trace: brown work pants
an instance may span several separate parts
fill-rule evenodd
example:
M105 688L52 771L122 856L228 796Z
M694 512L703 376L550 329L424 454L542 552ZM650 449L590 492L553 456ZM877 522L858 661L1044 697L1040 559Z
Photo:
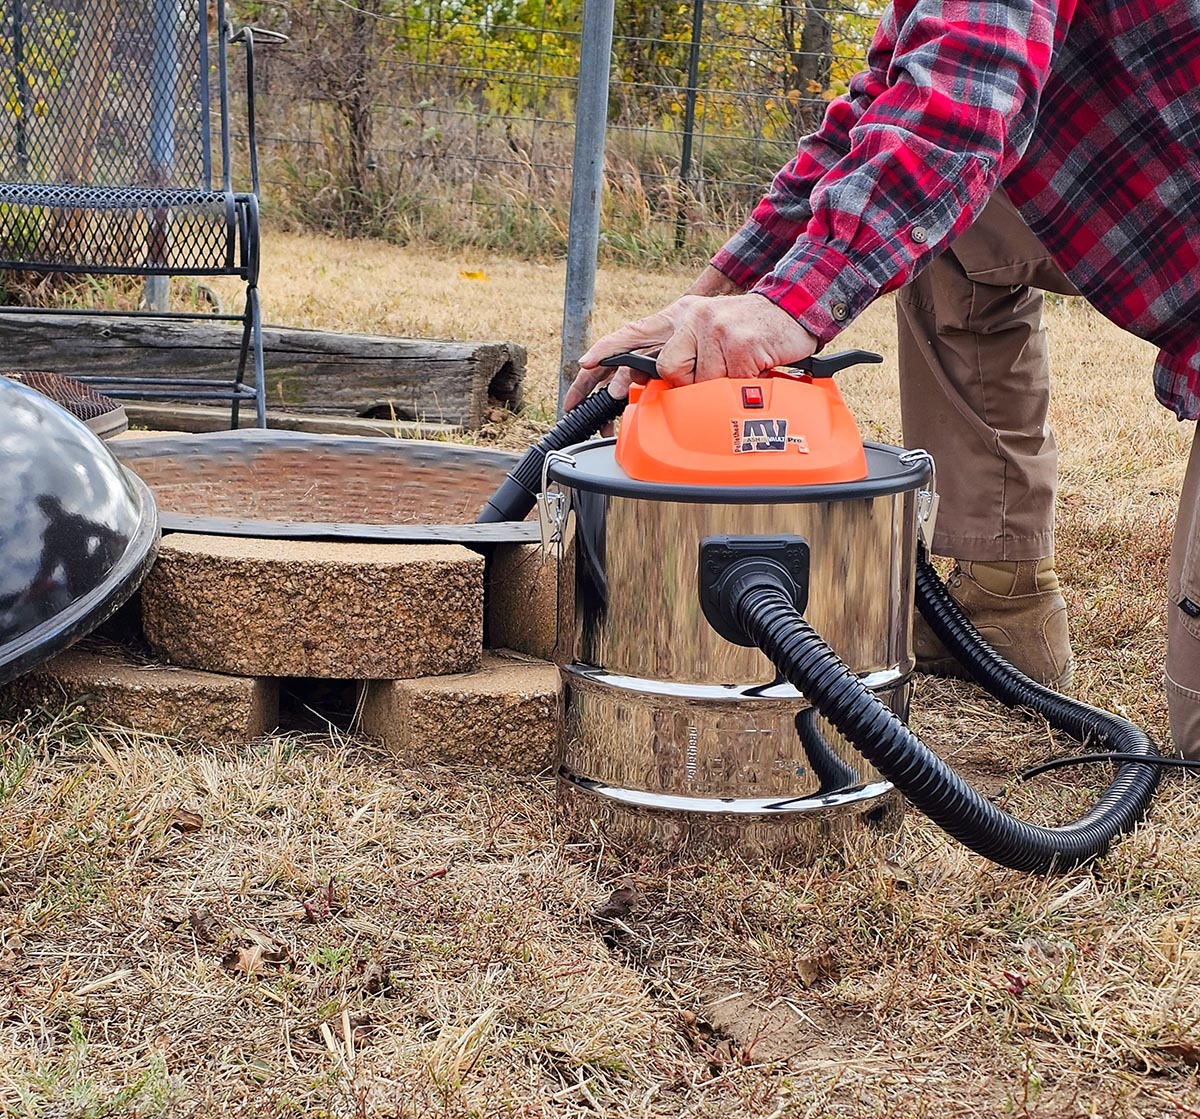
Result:
M1043 290L1077 296L1078 292L1024 223L1003 192L997 192L974 225L897 296L902 421L906 445L928 449L935 457L941 502L934 541L935 552L962 560L1027 560L1053 555L1057 451L1048 423L1049 364L1042 318ZM1200 616L1200 574L1200 443L1194 443L1182 494L1170 566L1166 688L1173 740L1181 753L1200 757Z

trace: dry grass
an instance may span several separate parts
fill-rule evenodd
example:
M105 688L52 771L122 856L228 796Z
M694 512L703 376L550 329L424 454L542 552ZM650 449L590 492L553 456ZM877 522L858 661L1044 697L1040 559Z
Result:
M778 870L717 861L672 867L568 840L556 827L550 786L480 769L411 769L360 740L275 738L220 753L41 717L0 731L0 1114L27 1116L177 1115L535 1117L606 1116L817 1117L1184 1117L1200 1114L1200 862L1194 858L1195 791L1187 778L1168 778L1149 821L1094 869L1034 880L981 863L913 813L895 835L864 837L830 851L818 866ZM1148 352L1074 304L1050 313L1058 372L1055 418L1063 453L1062 554L1080 658L1079 692L1166 733L1159 683L1166 551L1187 434L1151 402ZM370 330L511 338L529 345L534 400L548 401L556 368L560 272L538 265L271 237L266 290L270 318ZM914 700L915 727L990 792L1048 749L1044 728L1001 711L963 685L927 680ZM1084 771L1011 789L1004 804L1039 821L1077 815L1104 773ZM603 275L598 329L649 309L683 285L683 276ZM896 437L891 367L842 375L866 435ZM844 341L892 352L889 310L883 306L859 321ZM597 920L591 910L631 881L636 895L624 918ZM459 268L487 270L491 282L459 280Z

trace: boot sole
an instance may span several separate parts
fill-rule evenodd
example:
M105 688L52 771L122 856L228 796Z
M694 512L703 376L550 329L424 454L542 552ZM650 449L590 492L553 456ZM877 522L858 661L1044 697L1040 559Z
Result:
M915 667L916 671L926 675L943 678L970 680L970 677L963 665L955 658L949 656L940 658L917 658Z
M918 659L915 666L916 672L935 677L971 681L972 679L963 665L953 657ZM1069 691L1073 682L1073 665L1060 680L1041 680L1031 677L1037 684L1065 694Z

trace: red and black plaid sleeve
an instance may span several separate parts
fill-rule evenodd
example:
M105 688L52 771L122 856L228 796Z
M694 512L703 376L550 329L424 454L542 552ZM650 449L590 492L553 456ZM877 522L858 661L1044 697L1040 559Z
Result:
M972 222L1000 181L1017 164L1032 133L1054 53L1065 37L1075 8L1074 0L1012 0L1008 2L899 0L886 11L871 48L867 69L853 79L849 94L831 103L820 130L801 141L796 157L779 174L749 220L715 257L712 264L736 282L766 296L786 310L822 342L827 341L877 297L906 283Z

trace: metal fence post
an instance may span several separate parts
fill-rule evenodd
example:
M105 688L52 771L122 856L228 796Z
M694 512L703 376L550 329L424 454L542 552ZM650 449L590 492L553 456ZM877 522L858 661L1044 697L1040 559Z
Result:
M153 174L159 185L166 186L171 180L175 156L176 88L180 63L179 52L179 20L177 7L173 0L154 0L152 16L151 113L149 147ZM152 274L145 279L145 300L147 309L155 311L170 311L169 276ZM152 219L150 258L152 264L165 260L169 215L165 208L154 212Z
M577 90L573 166L557 412L561 416L565 394L577 370L577 361L589 344L593 309L599 235L610 68L614 18L614 0L586 0L584 5Z
M704 0L693 0L691 35L689 46L687 83L680 168L680 182L683 194L676 221L675 244L677 249L681 249L686 239L686 225L687 217L684 204L690 183L699 77L699 63L703 26Z

